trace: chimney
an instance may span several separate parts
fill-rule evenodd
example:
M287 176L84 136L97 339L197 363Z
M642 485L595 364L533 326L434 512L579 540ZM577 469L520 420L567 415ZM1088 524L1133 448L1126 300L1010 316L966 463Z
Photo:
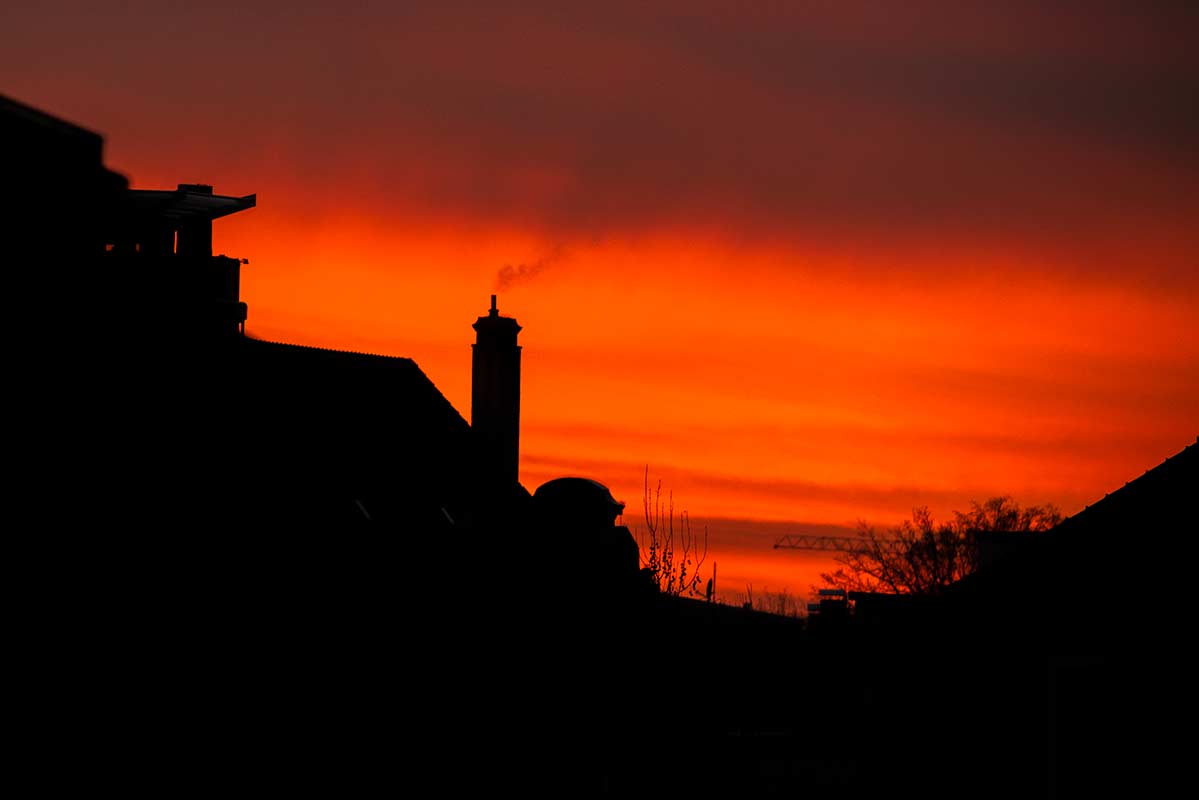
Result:
M480 454L483 481L502 489L515 485L518 480L520 385L520 347L516 341L521 327L514 318L499 316L496 297L493 293L488 316L478 318L472 326L478 335L473 348L472 395L471 423Z

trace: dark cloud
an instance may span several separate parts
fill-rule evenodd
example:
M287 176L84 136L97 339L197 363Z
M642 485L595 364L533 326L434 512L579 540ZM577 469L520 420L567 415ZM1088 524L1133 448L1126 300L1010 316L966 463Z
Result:
M96 120L126 150L187 149L275 180L362 193L362 202L427 214L475 217L572 235L669 227L768 237L886 242L898 236L1067 249L1083 259L1134 236L1169 257L1153 262L1187 264L1199 250L1193 227L1199 183L1199 51L1189 39L1199 16L1192 5L1177 3L991 3L924 0L890 4L856 2L797 4L666 3L526 4L516 10L475 3L365 3L334 11L315 3L247 3L187 12L132 2L120 13L106 5L70 3L9 11L0 63L21 99Z

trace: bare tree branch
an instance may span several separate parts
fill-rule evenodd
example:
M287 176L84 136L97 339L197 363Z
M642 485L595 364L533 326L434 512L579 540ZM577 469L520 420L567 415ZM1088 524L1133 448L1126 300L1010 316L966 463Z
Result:
M702 542L692 529L689 514L684 510L678 516L677 533L675 524L676 516L672 492L668 492L665 507L662 500L662 485L660 479L651 490L647 466L645 471L643 501L645 532L640 538L641 562L660 592L671 595L704 596L704 582L701 570L708 553L708 529L704 526Z
M826 585L853 591L921 595L937 594L978 568L978 543L980 533L1024 533L1049 530L1061 521L1061 515L1053 505L1022 507L1007 495L988 499L983 503L972 502L969 512L954 512L953 522L938 523L926 507L915 508L911 517L882 535L863 521L859 521L858 530L865 543L862 548L838 553L835 557L840 566L833 572L820 575Z

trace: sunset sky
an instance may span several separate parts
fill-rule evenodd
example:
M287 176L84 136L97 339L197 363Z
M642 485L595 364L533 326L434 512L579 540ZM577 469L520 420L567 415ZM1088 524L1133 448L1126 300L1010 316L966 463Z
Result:
M826 558L770 550L776 534L898 522L920 504L940 515L998 493L1075 512L1196 440L1199 422L1199 4L1183 2L712 2L498 3L14 2L0 10L0 92L104 134L107 163L142 189L211 182L219 194L258 194L258 208L216 224L216 251L251 259L242 272L249 333L268 339L412 357L469 420L471 324L498 291L500 310L524 325L521 478L529 489L561 474L594 476L637 511L645 466L710 533L723 591L807 590Z

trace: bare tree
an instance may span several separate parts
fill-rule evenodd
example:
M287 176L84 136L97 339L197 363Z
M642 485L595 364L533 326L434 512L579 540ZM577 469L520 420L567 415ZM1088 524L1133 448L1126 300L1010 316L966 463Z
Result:
M933 595L976 570L979 562L979 535L983 533L1025 533L1048 530L1061 521L1061 515L1053 505L1022 507L1008 496L990 498L983 503L972 502L970 512L954 512L953 522L938 523L926 507L914 509L911 519L881 534L875 528L860 520L858 530L863 541L859 548L839 553L834 559L841 565L836 571L820 575L826 584L851 591L880 592L915 595Z
M968 532L1004 532L1023 533L1045 531L1054 527L1063 519L1057 508L1052 505L1022 507L1008 495L991 498L981 504L972 500L970 512L954 512L956 526L961 530Z
M645 473L643 502L645 531L639 531L641 563L661 593L672 595L715 597L714 573L705 585L700 571L706 559L708 550L708 531L705 525L701 538L692 531L689 515L685 510L679 514L677 527L672 492L668 492L667 499L663 504L661 479L651 492L647 466Z

